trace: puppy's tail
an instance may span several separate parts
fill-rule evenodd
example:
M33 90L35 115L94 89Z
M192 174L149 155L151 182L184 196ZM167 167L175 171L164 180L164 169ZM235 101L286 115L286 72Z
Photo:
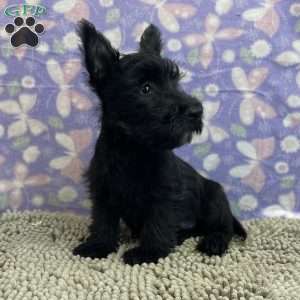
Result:
M246 231L240 222L233 216L233 221L234 233L239 236L240 236L242 240L246 240L247 236L247 232Z

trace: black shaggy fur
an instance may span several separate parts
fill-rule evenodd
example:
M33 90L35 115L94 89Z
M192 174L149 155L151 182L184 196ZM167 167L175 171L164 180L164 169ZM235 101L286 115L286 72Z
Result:
M152 24L144 32L141 39L139 52L122 56L99 31L88 21L83 20L79 26L78 32L82 42L82 52L86 68L88 72L90 85L101 100L102 112L102 121L101 132L96 145L95 152L86 175L89 190L93 205L92 210L92 222L88 239L74 249L74 253L84 257L103 258L117 249L119 237L119 223L121 218L131 230L133 236L138 238L140 242L139 246L124 253L124 262L131 265L143 263L156 262L159 258L167 256L174 247L189 237L203 235L203 239L199 242L198 249L208 255L223 255L235 233L244 240L247 234L241 225L231 213L228 201L221 185L200 175L189 165L174 154L172 149L190 142L193 133L201 133L203 108L197 99L185 93L179 86L181 76L178 66L170 60L161 57L162 44L159 30Z

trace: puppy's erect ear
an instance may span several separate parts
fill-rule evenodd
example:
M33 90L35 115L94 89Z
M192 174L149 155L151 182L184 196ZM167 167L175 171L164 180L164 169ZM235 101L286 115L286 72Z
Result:
M151 24L145 29L141 37L140 44L140 52L144 52L151 53L159 56L162 49L162 46L161 35L159 30L155 25Z
M106 37L95 29L94 25L84 19L79 22L77 32L82 42L80 49L83 55L84 62L87 70L90 76L90 83L95 86L96 85L103 82L103 81L110 73L114 64L119 61L119 52L113 48L111 44Z

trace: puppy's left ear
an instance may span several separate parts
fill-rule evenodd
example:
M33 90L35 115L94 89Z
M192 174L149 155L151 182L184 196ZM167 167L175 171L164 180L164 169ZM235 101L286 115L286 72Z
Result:
M159 30L155 25L151 24L145 29L141 37L140 44L140 52L144 52L153 54L159 56L162 49L162 46L161 35Z

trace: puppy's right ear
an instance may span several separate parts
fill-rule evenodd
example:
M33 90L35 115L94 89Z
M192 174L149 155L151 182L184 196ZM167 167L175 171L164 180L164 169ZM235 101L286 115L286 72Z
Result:
M96 30L93 24L84 19L79 22L77 32L82 42L80 49L83 55L85 65L90 77L90 82L92 86L96 87L99 83L101 84L110 73L113 67L113 65L119 61L119 52L115 49L112 46L108 39L101 33Z
M145 29L141 37L140 44L140 51L143 52L150 53L159 56L162 49L162 46L161 35L159 30L155 25L151 24Z

